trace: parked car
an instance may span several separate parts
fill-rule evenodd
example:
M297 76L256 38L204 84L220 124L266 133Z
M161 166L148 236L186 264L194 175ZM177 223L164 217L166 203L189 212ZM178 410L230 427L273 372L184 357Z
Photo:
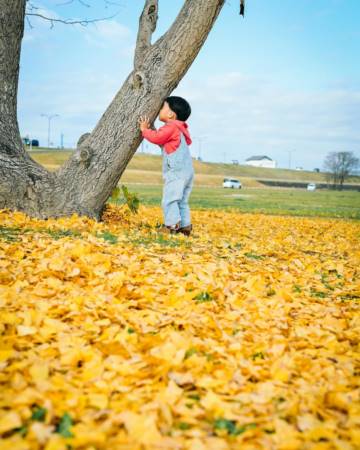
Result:
M224 188L241 189L242 187L242 185L240 181L236 179L225 178L223 181L223 186Z
M39 147L40 145L39 140L37 139L31 139L28 137L24 137L23 139L22 137L22 141L26 146L35 147Z
M309 183L307 186L307 190L310 191L315 191L316 189L316 184L314 183Z

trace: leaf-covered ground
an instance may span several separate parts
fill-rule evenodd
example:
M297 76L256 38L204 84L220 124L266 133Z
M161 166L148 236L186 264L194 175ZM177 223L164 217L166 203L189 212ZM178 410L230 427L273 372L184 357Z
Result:
M194 212L195 234L192 238L164 236L157 232L156 225L162 214L158 208L141 207L139 216L131 216L113 207L108 211L104 224L77 217L43 221L30 219L19 213L0 212L0 390L0 448L13 450L122 449L202 449L357 450L360 444L359 371L359 311L360 223L350 221L281 217L208 211Z

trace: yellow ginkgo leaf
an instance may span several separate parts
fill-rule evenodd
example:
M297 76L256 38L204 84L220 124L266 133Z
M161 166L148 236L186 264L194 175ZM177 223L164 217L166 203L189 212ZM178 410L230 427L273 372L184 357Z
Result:
M22 421L20 416L19 415L19 414L14 411L10 411L8 412L0 413L0 434L2 434L8 431L10 431L20 427L22 425Z

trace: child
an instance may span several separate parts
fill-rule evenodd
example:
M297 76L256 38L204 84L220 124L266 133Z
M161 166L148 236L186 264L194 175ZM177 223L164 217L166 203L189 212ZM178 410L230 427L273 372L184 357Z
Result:
M159 120L166 124L157 130L151 130L148 117L141 117L139 122L143 137L149 141L162 147L163 159L163 175L164 183L162 205L165 222L165 230L173 234L180 232L188 236L191 234L192 227L191 222L188 201L192 188L194 173L190 152L188 147L192 142L188 130L188 126L185 122L191 114L191 108L187 101L181 97L171 96L165 100L159 114Z

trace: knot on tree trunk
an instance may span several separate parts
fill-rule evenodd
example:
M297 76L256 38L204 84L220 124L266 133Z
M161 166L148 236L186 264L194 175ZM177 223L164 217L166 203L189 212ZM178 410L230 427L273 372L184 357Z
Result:
M89 167L90 163L91 160L94 153L93 149L89 146L84 146L77 150L79 151L78 158L80 160L78 161L86 167Z
M140 71L135 71L132 78L132 85L133 89L137 89L146 88L146 77L144 73Z
M150 22L151 26L151 31L153 32L155 31L158 17L157 12L157 5L153 4L148 8L148 9L147 13L149 22Z
M90 146L85 144L85 142L90 135L90 133L84 133L79 139L77 143L77 158L78 162L82 164L86 167L88 167L94 153L93 149Z

